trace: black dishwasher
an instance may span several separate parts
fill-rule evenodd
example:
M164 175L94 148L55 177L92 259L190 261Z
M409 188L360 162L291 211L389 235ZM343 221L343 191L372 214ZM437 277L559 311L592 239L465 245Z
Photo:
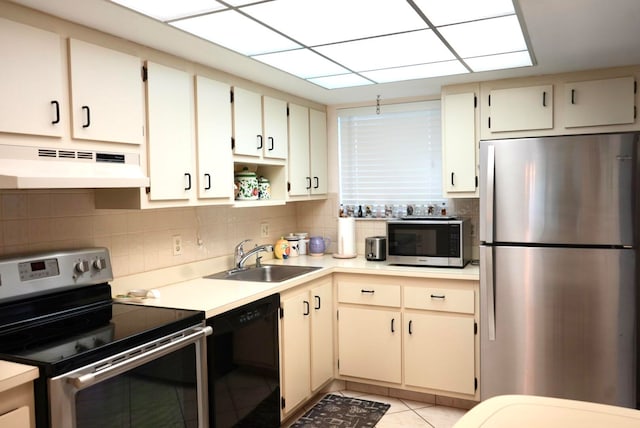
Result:
M208 319L207 324L213 327L213 334L207 338L208 377L209 381L209 417L211 426L217 428L240 427L263 428L280 427L280 405L278 319L280 299L279 294L274 294Z

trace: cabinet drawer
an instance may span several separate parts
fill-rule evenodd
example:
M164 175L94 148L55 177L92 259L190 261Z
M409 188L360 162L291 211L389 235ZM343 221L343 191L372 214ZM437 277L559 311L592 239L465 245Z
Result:
M338 287L338 301L341 303L349 303L381 306L394 307L400 307L400 300L401 294L399 285L369 283L357 281L359 282L339 282Z
M24 428L28 428L31 426L29 409L26 405L4 414L0 415L0 427Z
M473 314L475 306L473 290L466 290L443 288L435 288L413 287L407 286L404 290L404 304L405 308L418 309L464 313Z

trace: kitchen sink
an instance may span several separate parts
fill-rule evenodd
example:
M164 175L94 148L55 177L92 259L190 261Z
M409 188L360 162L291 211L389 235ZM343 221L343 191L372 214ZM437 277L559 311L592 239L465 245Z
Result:
M252 267L244 269L234 269L227 271L220 272L204 277L208 279L236 280L241 281L266 282L280 282L311 272L320 269L320 267L299 266L285 265L263 265L260 267Z

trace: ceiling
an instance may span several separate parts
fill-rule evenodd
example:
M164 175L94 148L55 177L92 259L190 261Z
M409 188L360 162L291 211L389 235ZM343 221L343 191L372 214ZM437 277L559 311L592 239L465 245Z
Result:
M217 45L211 43L168 25L104 0L11 0L23 5L209 66L270 87L321 103L332 105L375 101L378 95L382 100L396 98L438 94L442 85L573 71L597 68L640 64L640 0L514 0L535 60L535 66L512 69L462 74L329 90ZM356 19L367 19L365 14Z

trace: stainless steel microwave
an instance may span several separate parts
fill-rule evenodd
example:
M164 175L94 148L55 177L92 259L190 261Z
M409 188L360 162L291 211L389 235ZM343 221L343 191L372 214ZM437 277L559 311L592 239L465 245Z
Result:
M470 261L471 257L470 221L467 219L442 218L438 219L400 219L387 221L387 262L391 264L444 267L455 267L462 268Z

